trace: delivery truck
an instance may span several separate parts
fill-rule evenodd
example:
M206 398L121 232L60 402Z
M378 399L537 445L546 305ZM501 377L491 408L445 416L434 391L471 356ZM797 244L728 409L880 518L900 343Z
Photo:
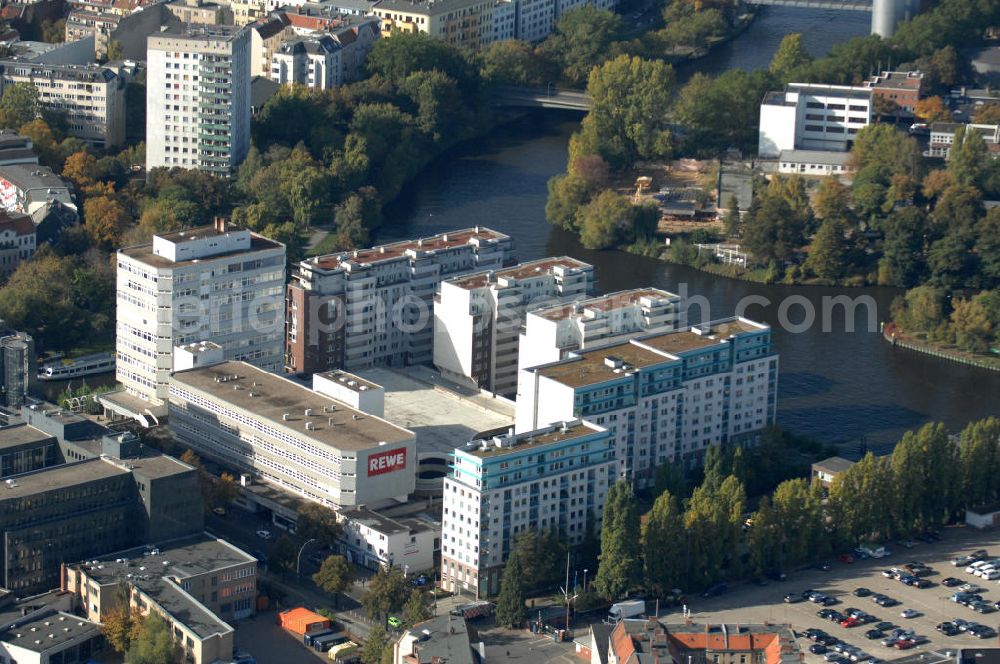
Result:
M624 619L642 617L646 612L645 600L640 599L619 602L612 605L609 610L606 622L610 624L615 624Z

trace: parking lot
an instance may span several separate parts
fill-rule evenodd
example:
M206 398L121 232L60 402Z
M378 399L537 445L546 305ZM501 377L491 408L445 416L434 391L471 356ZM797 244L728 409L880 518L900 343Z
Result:
M911 549L894 542L886 545L892 554L885 558L861 560L848 564L831 557L828 571L810 569L789 573L787 580L762 586L742 585L717 598L692 598L688 607L695 622L757 623L770 622L788 624L800 635L810 628L820 629L880 660L891 659L914 653L953 650L957 648L994 646L997 638L981 639L965 633L947 636L935 630L938 624L958 618L996 628L1000 622L1000 612L981 614L949 599L958 589L941 586L942 579L953 577L983 587L982 598L991 603L1000 599L1000 582L981 580L951 564L952 560L980 548L988 550L992 557L1000 557L1000 532L977 532L964 526L943 530L941 541L931 543L915 542ZM816 615L824 607L809 601L785 603L785 594L798 593L811 588L839 601L831 608L843 613L853 607L926 638L927 642L904 651L882 645L881 640L868 640L865 635L875 624L846 628ZM882 571L917 561L929 565L934 571L925 577L933 584L928 588L920 589L883 576ZM899 604L892 607L880 607L870 597L856 597L851 593L859 587L899 600ZM808 663L824 662L823 656L809 653L812 642L803 636L798 640ZM683 615L678 611L664 615L667 622L683 622ZM900 614L908 609L918 612L916 617L905 619Z

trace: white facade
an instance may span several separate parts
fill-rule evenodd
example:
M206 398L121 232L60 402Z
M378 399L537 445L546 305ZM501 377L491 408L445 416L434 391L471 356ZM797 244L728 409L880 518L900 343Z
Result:
M778 158L782 151L793 150L849 151L859 130L872 122L873 114L872 89L863 87L794 83L790 83L783 92L769 92L760 106L759 142L758 151L760 157Z
M172 374L169 401L170 426L180 443L226 466L252 475L314 502L334 508L384 505L403 501L414 490L416 459L414 433L367 413L363 413L284 378L242 362L229 362Z
M593 267L576 259L560 257L537 260L506 269L453 278L442 282L434 306L434 365L450 380L503 395L512 395L516 392L518 359L518 338L525 321L526 311L586 297L593 286Z
M520 337L519 368L523 369L560 360L572 351L591 348L596 345L605 345L638 333L675 329L679 321L680 296L655 288L644 288L617 292L569 304L541 308L527 314L525 328Z
M777 356L771 348L770 327L741 318L713 322L710 326L639 337L623 343L573 354L562 361L520 371L517 399L516 431L529 431L554 421L577 418L608 429L612 438L618 477L631 478L641 485L651 483L657 467L668 461L689 466L698 465L708 445L752 440L754 433L774 423L776 410Z
M440 282L448 277L478 270L499 269L513 262L512 240L508 236L483 227L445 233L427 238L383 245L368 249L315 257L301 262L288 287L286 320L288 327L286 366L288 370L312 373L337 368L352 370L384 365L399 366L431 362L432 356L433 326L433 299Z
M21 263L32 258L36 250L36 232L34 223L29 216L16 213L12 215L5 212L0 212L0 275L9 275L14 272Z
M842 175L847 173L850 153L846 152L830 152L806 150L789 150L782 151L778 159L778 172L784 174L795 174L809 176L822 177L830 175Z
M440 524L413 517L394 518L369 510L351 510L338 514L343 527L342 541L345 555L349 561L370 569L397 567L409 575L432 571L434 567L434 556L435 544L440 536Z
M148 42L146 161L147 170L158 167L179 167L202 170L222 175L230 175L248 153L250 137L250 94L251 62L249 29L229 26L189 25L181 32L167 32L150 36Z
M616 480L607 431L601 427L573 419L514 435L506 435L483 441L475 441L455 450L453 470L444 482L441 552L441 586L450 592L471 591L481 596L499 592L500 569L510 553L513 538L523 530L559 530L569 545L578 544L584 537L589 513L594 516L596 530L599 526L608 487Z
M228 226L220 219L215 225L156 236L153 243L125 248L117 253L117 285L116 378L131 393L156 404L167 399L173 347L208 340L221 346L227 359L245 360L268 370L279 370L282 364L283 323L281 298L285 277L285 246L244 230Z
M342 72L342 49L330 36L317 36L315 37L301 37L283 42L272 56L271 79L280 84L297 84L316 89L324 90L339 86L343 83Z
M556 0L517 0L517 38L524 41L535 42L540 41L553 32L556 20Z
M312 390L347 404L360 411L380 417L384 417L385 391L383 387L348 372L338 370L313 374Z
M518 4L517 0L498 0L494 8L492 15L492 35L486 43L515 39L517 27L517 10Z
M932 124L928 148L924 153L924 156L947 159L954 144L956 133L964 127L966 132L974 131L980 134L985 142L989 155L994 159L1000 157L1000 125L969 124L937 122Z

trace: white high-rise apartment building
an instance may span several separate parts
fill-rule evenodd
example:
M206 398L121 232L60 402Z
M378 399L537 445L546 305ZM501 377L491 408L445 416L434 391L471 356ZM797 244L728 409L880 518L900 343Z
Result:
M166 401L174 346L209 340L221 346L226 360L243 360L268 371L278 371L282 365L283 336L282 295L284 287L286 258L284 245L231 225L219 218L214 225L158 235L150 243L123 248L117 253L117 279L116 378L130 393L157 404Z
M251 42L249 28L219 25L187 25L182 28L153 35L148 38L146 170L158 167L178 167L203 170L222 175L231 174L244 158L250 144L250 117Z
M599 528L608 487L616 480L608 433L604 428L576 420L569 420L519 434L498 436L489 440L475 441L455 450L452 471L444 480L441 551L441 587L454 592L471 591L480 596L496 594L499 590L500 572L516 535L523 530L545 531L551 529L560 531L569 545L579 544L584 536L589 512L595 517L595 528Z
M399 366L432 362L433 300L441 280L475 271L500 269L513 263L513 244L510 236L482 227L445 232L431 237L388 244L366 249L314 257L301 262L287 289L287 345L285 366L288 371L312 373L337 368L352 370L386 365Z
M534 308L585 298L593 287L593 266L569 257L556 257L527 262L507 269L475 273L443 281L434 303L434 364L444 376L454 381L508 396L516 393L518 360L518 338L524 323L525 313Z
M622 343L591 350L579 351L560 361L520 371L516 410L516 432L530 431L550 423L577 418L609 430L618 467L616 476L631 478L640 486L653 482L656 467L667 461L689 467L699 465L709 444L753 443L757 432L775 422L778 358L772 347L770 327L742 318L731 318L682 330L638 337Z
M762 157L779 157L782 152L796 150L849 151L858 132L873 121L873 89L865 87L799 83L789 83L784 91L768 92L760 106L758 153Z
M612 293L577 302L540 308L528 313L520 341L519 368L523 369L560 360L572 351L620 341L635 334L676 329L679 323L681 296L656 288L641 288Z

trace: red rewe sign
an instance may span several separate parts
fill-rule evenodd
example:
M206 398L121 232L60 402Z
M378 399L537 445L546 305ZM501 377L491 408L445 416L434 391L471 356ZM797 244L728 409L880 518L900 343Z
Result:
M399 448L392 450L373 454L368 457L368 476L373 476L395 471L404 468L406 464L406 448Z

